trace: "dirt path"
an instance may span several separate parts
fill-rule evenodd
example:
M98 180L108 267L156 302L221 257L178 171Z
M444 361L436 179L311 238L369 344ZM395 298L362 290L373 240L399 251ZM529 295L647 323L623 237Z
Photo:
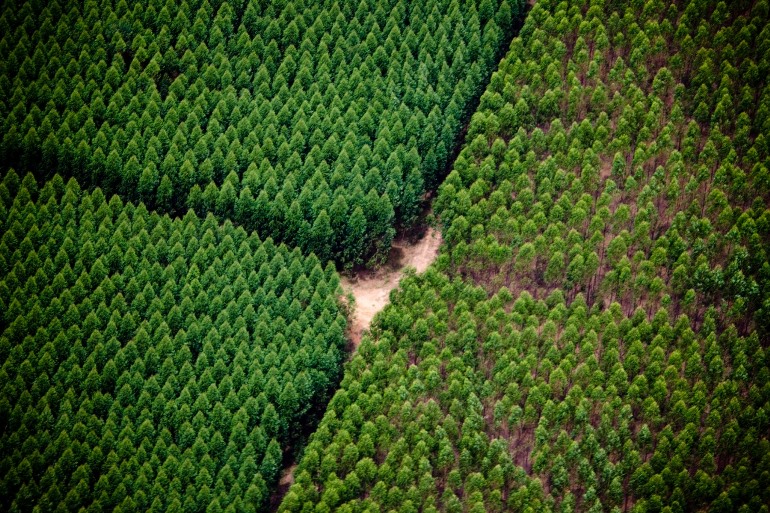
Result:
M369 327L371 321L376 313L383 309L388 302L390 291L397 287L399 281L403 275L403 271L407 266L415 268L418 273L423 273L435 259L442 240L440 232L429 227L423 238L413 244L409 244L404 241L394 241L391 251L389 262L384 268L373 274L360 275L353 278L343 277L341 281L345 292L351 292L355 298L355 307L351 329L351 338L355 348L360 343L362 332Z
M298 464L292 462L289 466L284 468L281 475L277 488L273 492L270 499L269 511L273 512L277 511L283 498L289 490L289 489L294 482L294 473Z

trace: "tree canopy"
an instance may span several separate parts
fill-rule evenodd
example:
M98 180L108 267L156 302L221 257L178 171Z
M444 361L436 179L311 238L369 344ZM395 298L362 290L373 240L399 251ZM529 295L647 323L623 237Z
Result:
M337 302L339 279L334 268L267 239L263 241L228 222L220 225L211 214L202 219L189 211L181 220L148 212L143 204L125 203L115 195L108 199L99 188L85 193L73 178L66 183L57 174L39 190L31 174L20 180L12 169L1 182L0 299L0 415L5 421L0 432L0 502L4 511L57 510L119 510L168 511L180 506L196 511L232 507L245 511L262 509L276 483L283 456L301 444L338 382L344 354L346 319Z
M462 128L511 33L524 0L443 1L423 0L284 2L201 0L68 4L58 1L4 6L0 17L3 35L0 44L0 164L35 173L40 179L58 173L172 214L193 209L203 217L210 212L250 229L350 267L380 263L387 255L396 228L411 226L419 214L424 192L434 190L453 154ZM366 230L349 222L359 207L366 217Z
M463 147L433 205L446 241L437 261L424 275L405 278L346 368L342 384L304 454L280 511L464 511L585 512L768 511L770 476L768 318L770 290L767 116L770 16L767 1L610 2L589 0L538 0L492 78L470 122Z

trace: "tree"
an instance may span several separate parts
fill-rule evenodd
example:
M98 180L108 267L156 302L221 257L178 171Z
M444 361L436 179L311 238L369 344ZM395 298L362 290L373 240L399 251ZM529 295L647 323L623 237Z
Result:
M328 261L332 255L332 249L334 242L334 233L331 227L330 219L325 210L322 210L314 222L311 230L309 250L315 253L318 258L323 262Z
M173 197L173 185L168 175L164 174L157 189L156 204L162 209L166 211L172 211L175 205Z
M347 224L347 232L344 244L344 260L354 265L361 265L363 262L363 252L367 230L367 220L361 207L356 206Z
M266 481L274 482L277 477L281 467L282 456L280 447L275 439L272 439L268 445L264 457L260 466L260 473Z

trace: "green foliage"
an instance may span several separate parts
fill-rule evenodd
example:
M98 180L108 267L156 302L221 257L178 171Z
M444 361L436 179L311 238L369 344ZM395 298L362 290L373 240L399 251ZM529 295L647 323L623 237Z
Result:
M40 179L57 172L175 215L193 207L200 216L212 212L262 234L342 264L378 263L388 254L393 229L413 224L426 191L435 189L480 90L504 48L524 0L443 1L425 0L286 2L186 0L178 4L131 2L70 4L56 2L5 4L0 13L0 98L0 166L34 171ZM374 223L365 231L348 223L359 207ZM341 198L346 204L329 226L320 216ZM275 208L260 206L263 195ZM348 245L350 236L362 237ZM299 210L289 209L296 200Z
M302 459L281 511L309 511L316 505L353 511L767 511L770 469L770 402L767 316L770 293L768 212L767 77L769 40L768 2L687 1L676 3L541 0L536 3L473 114L466 142L433 205L445 235L444 253L424 275L404 279L363 340Z
M0 226L2 259L0 339L0 416L5 420L0 435L2 509L7 511L56 510L172 510L179 507L199 511L237 507L250 510L263 508L278 477L286 449L300 447L338 380L344 354L346 321L337 304L338 278L322 269L320 261L251 235L227 222L221 226L210 214L204 220L189 212L181 220L148 213L143 204L124 203L114 195L108 202L100 189L85 193L72 178L67 184L57 175L39 190L30 173L21 182L11 169L1 181L3 216Z
M341 2L188 0L180 3L60 3L7 3L0 12L0 166L31 171L46 185L8 170L0 182L0 503L5 511L251 511L265 508L282 466L301 450L302 457L280 511L588 511L768 511L770 477L770 258L770 12L767 1L662 1L538 0L496 72L491 68L525 8L522 0ZM433 207L446 243L436 265L419 277L409 273L364 337L309 444L304 439L339 379L346 323L338 304L339 284L330 259L348 268L382 263L397 229L410 226L450 165ZM106 199L98 187L87 194L61 174L124 196ZM150 207L174 215L193 210L179 220L148 213ZM460 133L467 141L452 164Z
M332 508L399 510L407 500L418 510L541 511L611 511L628 503L667 504L687 511L724 507L723 490L730 490L731 505L759 511L770 499L762 477L770 473L768 427L770 360L756 333L741 338L733 325L717 334L705 328L694 332L685 316L674 318L661 311L652 319L616 315L617 303L610 309L589 309L580 294L568 305L557 295L538 301L525 291L516 299L504 288L494 295L430 268L423 276L405 278L348 365L342 383L316 433L311 438L280 511L302 511L304 504L326 504ZM713 311L703 325L715 321Z
M650 318L662 307L672 317L686 312L697 328L710 306L718 306L724 323L734 322L743 336L757 329L763 338L768 337L765 302L770 277L765 270L770 232L765 229L770 195L762 169L769 159L763 107L768 81L743 72L769 68L767 19L763 9L734 10L735 16L702 19L698 13L719 11L719 2L691 2L669 9L664 17L656 5L578 2L539 2L493 78L468 129L468 140L446 182L439 189L435 210L450 241L451 271L482 285L492 293L502 286L543 299L553 290L563 289L568 300L582 292L588 303L606 308L616 301L628 317L641 307ZM551 96L559 100L546 112L537 105L538 99Z

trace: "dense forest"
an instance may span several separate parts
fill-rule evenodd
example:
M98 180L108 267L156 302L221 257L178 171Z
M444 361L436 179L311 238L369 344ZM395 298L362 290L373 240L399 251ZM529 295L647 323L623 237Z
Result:
M3 420L0 502L3 510L76 511L206 511L231 505L241 512L263 506L277 478L284 450L304 440L308 423L320 413L337 382L344 353L346 320L337 302L339 278L331 264L324 271L318 259L259 238L228 222L220 226L211 214L202 220L190 213L180 220L149 213L143 205L124 204L116 195L108 201L99 188L86 194L73 179L66 183L57 175L39 191L31 174L20 181L12 170L0 185L3 220L0 247L0 308L3 330L0 340L0 416Z
M135 2L92 1L65 3L55 1L7 3L0 17L0 115L1 119L0 163L45 176L56 171L169 213L185 213L188 207L203 215L211 211L259 233L351 267L380 262L386 257L396 227L411 226L419 211L423 194L437 186L463 125L497 61L524 1L520 0L484 0L476 2L422 0L286 2L200 0Z
M444 227L446 244L437 264L423 276L405 279L347 367L343 382L295 472L296 482L282 503L282 511L559 511L720 511L767 511L770 500L770 262L770 158L770 28L767 2L682 2L538 1L483 95L468 130L466 142L433 206Z
M0 507L3 511L376 512L678 513L687 511L770 512L770 3L766 0L408 0L184 0L180 2L112 0L16 0L0 7ZM374 271L387 260L395 233L422 227L427 206L445 241L435 262L421 276L409 270L352 353L348 326L355 302L342 288L339 272Z

